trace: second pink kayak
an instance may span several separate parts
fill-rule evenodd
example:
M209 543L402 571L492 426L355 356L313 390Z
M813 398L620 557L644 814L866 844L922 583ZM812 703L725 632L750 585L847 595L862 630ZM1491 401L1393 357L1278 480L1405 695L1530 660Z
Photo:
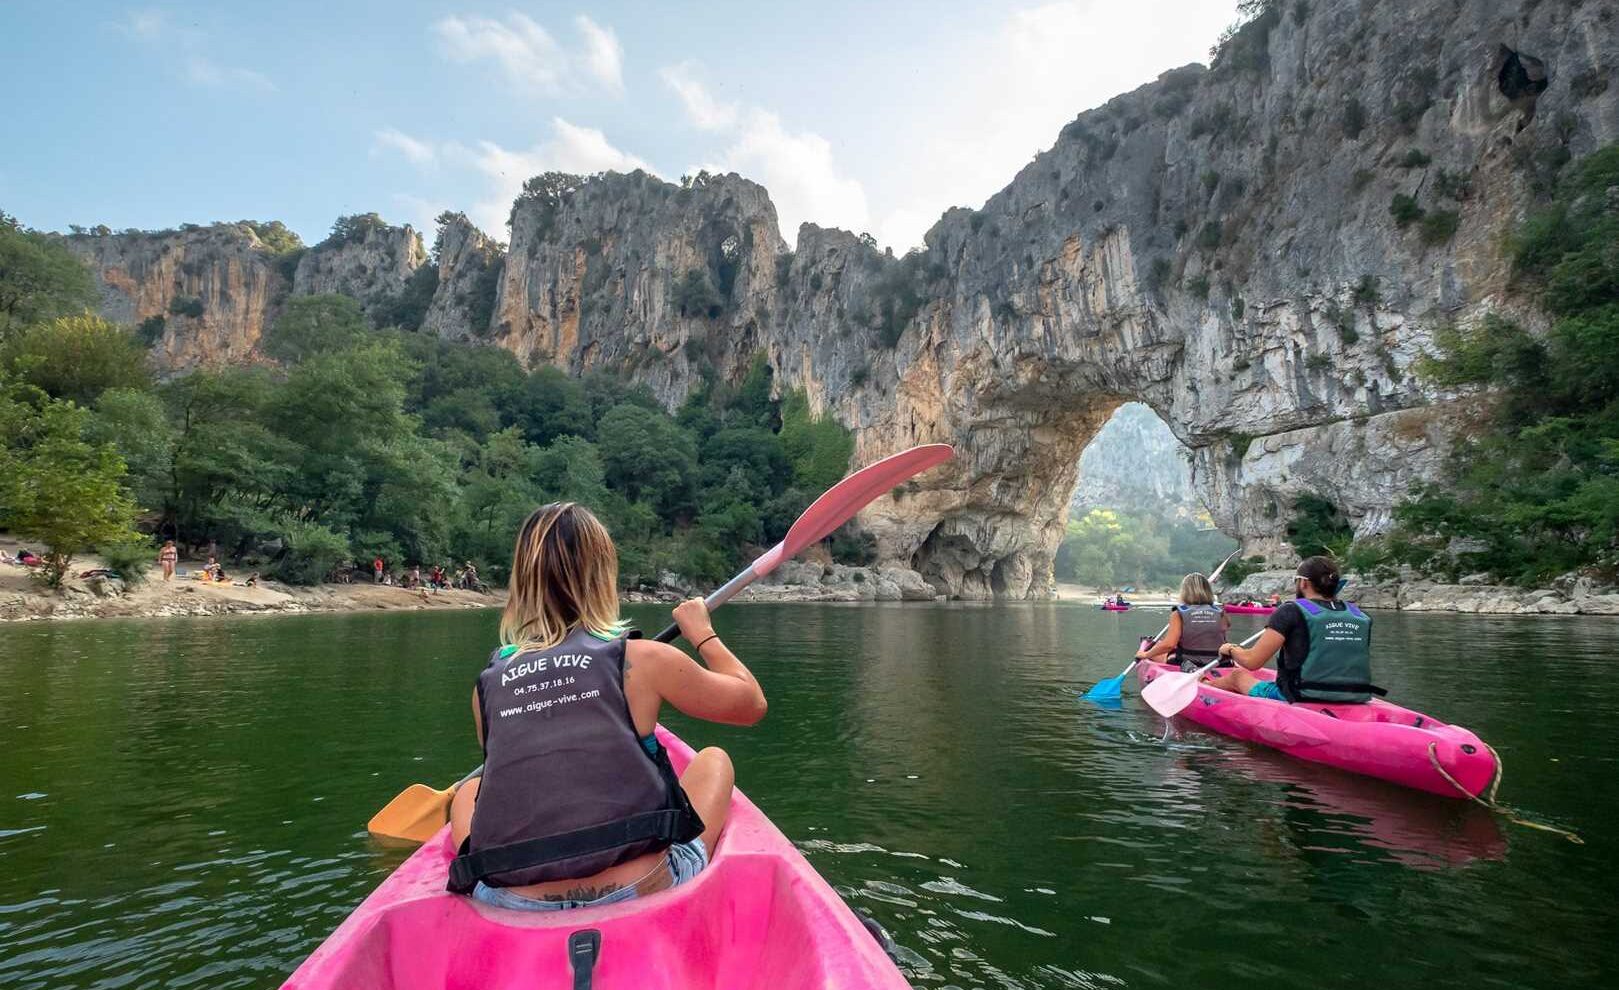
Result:
M642 899L606 907L535 913L490 907L444 890L452 851L448 826L409 857L313 952L282 986L299 990L441 990L507 990L590 986L595 990L689 990L693 988L767 988L771 990L902 990L909 986L874 935L754 804L737 791L727 825L709 866L689 883ZM657 730L678 771L691 759L691 749L661 727ZM577 960L594 939L593 964Z
M1222 606L1224 611L1231 614L1246 614L1267 615L1273 613L1277 606L1263 605L1227 604Z
M1197 698L1179 715L1213 731L1280 750L1289 755L1452 798L1480 796L1495 780L1499 769L1493 751L1473 732L1376 698L1363 704L1284 702L1239 694L1200 684ZM1155 663L1139 663L1136 669L1141 686L1180 667ZM1261 679L1275 679L1271 669L1252 672Z

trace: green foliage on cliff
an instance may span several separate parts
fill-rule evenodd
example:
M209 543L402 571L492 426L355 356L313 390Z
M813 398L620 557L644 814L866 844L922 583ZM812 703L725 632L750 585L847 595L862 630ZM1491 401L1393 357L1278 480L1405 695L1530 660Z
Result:
M1573 569L1592 568L1610 577L1619 573L1619 250L1619 147L1610 147L1579 162L1561 182L1551 207L1526 220L1514 241L1514 279L1521 290L1536 294L1554 321L1545 335L1532 333L1506 317L1490 316L1471 329L1449 328L1436 335L1437 352L1420 365L1422 375L1446 387L1488 387L1498 395L1493 421L1459 449L1445 483L1423 491L1397 511L1398 529L1375 546L1358 548L1361 560L1369 565L1407 563L1447 576L1479 572L1532 585Z
M16 219L0 211L0 340L22 327L58 316L76 313L94 305L96 296L93 278L85 265L56 238L22 227Z

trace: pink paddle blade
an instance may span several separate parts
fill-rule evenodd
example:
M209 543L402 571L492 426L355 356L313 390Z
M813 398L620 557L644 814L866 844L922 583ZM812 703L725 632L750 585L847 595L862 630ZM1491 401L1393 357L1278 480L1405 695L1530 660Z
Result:
M950 459L954 449L948 444L931 444L917 446L885 458L855 472L824 493L798 518L782 541L755 560L751 569L758 578L767 575L783 562L796 556L806 548L824 538L850 519L873 500L913 476Z
M1216 664L1216 660L1191 673L1175 672L1159 676L1141 690L1141 697L1151 708L1164 717L1172 717L1191 705L1198 695L1199 682L1203 675Z

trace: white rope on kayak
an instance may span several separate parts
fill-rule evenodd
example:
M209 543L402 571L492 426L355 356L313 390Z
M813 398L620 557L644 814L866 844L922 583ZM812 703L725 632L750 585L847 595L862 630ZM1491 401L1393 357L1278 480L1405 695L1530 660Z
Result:
M1495 763L1495 772L1488 790L1488 798L1477 796L1466 789L1442 766L1437 757L1437 742L1429 742L1428 757L1435 770L1461 794L1471 800L1519 825L1560 835L1574 843L1584 845L1583 839L1574 832L1546 824L1529 821L1517 816L1509 809L1497 802L1496 798L1499 787L1504 777L1504 764L1499 755L1487 742L1483 744L1490 753Z

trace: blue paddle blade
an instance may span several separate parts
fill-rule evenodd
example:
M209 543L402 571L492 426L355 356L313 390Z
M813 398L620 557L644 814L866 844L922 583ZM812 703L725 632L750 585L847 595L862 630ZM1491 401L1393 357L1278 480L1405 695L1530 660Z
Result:
M1119 675L1100 682L1082 696L1084 700L1096 701L1100 702L1120 698L1122 685L1125 675Z

